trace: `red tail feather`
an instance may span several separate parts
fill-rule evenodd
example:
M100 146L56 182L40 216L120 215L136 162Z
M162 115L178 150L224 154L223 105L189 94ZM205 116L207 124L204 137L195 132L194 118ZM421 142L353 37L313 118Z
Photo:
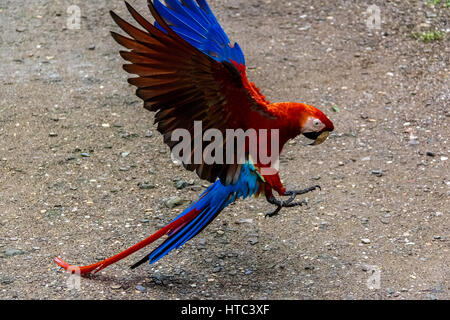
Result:
M59 266L72 273L84 275L85 274L93 273L94 274L105 268L110 265L115 263L123 259L137 251L149 245L163 236L173 231L178 229L194 219L198 215L199 211L195 209L176 220L172 222L155 233L148 238L141 242L116 255L109 258L100 262L91 265L85 266L73 266L65 262L61 259L59 257L54 259L54 260Z

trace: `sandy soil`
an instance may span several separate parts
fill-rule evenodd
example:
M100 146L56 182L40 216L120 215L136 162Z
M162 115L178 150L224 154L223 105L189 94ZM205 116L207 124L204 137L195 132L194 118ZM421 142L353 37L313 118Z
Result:
M240 201L226 209L203 233L180 249L154 265L132 270L127 268L147 252L137 254L106 269L92 279L81 279L80 290L67 288L69 276L51 261L56 255L76 264L87 264L108 257L141 240L171 220L188 204L170 210L163 200L175 195L186 201L193 201L206 185L195 176L172 164L168 150L153 125L153 115L143 109L121 68L122 60L108 31L117 30L107 12L111 9L128 18L123 1L1 0L0 7L0 299L421 299L450 299L449 206L450 185L449 154L450 47L448 39L426 43L410 36L413 31L448 30L449 10L443 3L434 7L419 1L331 1L209 0L230 38L240 43L246 53L249 75L272 101L298 101L315 105L328 113L336 125L336 133L322 146L308 149L300 137L287 145L282 158L282 176L287 186L306 187L319 183L324 190L308 195L309 206L285 211L271 220L263 216L272 207L263 199ZM366 9L373 3L381 8L382 30L368 30ZM81 10L81 30L67 30L67 7L77 3ZM379 272L381 288L370 290L366 281ZM178 191L174 186L174 178L190 182L194 185ZM132 0L132 4L146 14L145 0Z

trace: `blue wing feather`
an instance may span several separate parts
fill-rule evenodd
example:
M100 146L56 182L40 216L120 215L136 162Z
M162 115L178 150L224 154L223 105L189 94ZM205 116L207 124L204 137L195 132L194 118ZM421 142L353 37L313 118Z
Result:
M156 9L161 16L178 35L195 47L212 58L220 62L232 60L240 64L245 65L245 58L241 49L237 43L232 46L228 37L220 25L209 6L205 0L165 0L165 5L159 0L154 0L153 3ZM155 26L164 31L164 29L156 22Z
M186 6L184 6L177 0L166 0L168 7L184 17L192 23L195 24L197 29L202 30L207 33L207 29L202 26L207 23L204 19L202 20L203 17L191 13ZM203 24L202 23L203 20Z

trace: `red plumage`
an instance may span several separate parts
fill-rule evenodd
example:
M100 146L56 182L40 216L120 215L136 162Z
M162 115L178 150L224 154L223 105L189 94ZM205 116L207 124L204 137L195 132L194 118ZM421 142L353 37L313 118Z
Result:
M316 108L302 103L270 103L255 84L248 80L245 65L232 60L226 61L219 61L199 50L184 39L172 29L170 22L164 20L150 0L149 7L152 14L160 28L150 23L127 3L127 7L133 18L142 26L143 30L136 28L111 11L112 19L131 37L126 37L112 32L113 39L130 51L120 51L121 57L131 63L123 65L124 70L139 77L129 79L129 83L137 87L136 95L144 100L144 107L150 111L156 112L155 121L158 125L158 130L163 134L165 142L171 149L177 144L170 139L175 129L186 129L194 136L194 121L202 121L204 131L212 128L220 130L224 137L226 129L255 129L258 134L261 129L279 129L279 155L287 141L301 134L316 140L316 144L322 143L334 129L334 125L323 112ZM74 268L58 258L54 260L62 267L82 274L96 272L146 246L166 234L172 235L182 229L200 213L196 210L191 210L142 242L113 257L89 266ZM238 182L241 172L241 164L208 164L203 162L198 164L184 163L186 168L197 173L200 178L213 182L219 178L224 186L233 185ZM278 173L267 175L262 174L260 190L254 193L262 191L270 202L279 206L293 206L292 201L296 195L312 191L317 187L295 192L286 192ZM295 195L286 203L274 200L273 190L282 195ZM256 170L265 167L258 159L251 159ZM265 152L269 154L271 143L269 135Z

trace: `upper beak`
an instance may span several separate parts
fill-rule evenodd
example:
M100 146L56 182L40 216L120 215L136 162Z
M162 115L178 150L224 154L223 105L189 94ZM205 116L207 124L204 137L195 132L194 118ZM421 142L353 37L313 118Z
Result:
M315 140L314 142L310 144L310 145L314 146L319 145L326 141L329 136L330 132L328 131L322 131L324 132L320 132L306 133L303 135L310 139Z

